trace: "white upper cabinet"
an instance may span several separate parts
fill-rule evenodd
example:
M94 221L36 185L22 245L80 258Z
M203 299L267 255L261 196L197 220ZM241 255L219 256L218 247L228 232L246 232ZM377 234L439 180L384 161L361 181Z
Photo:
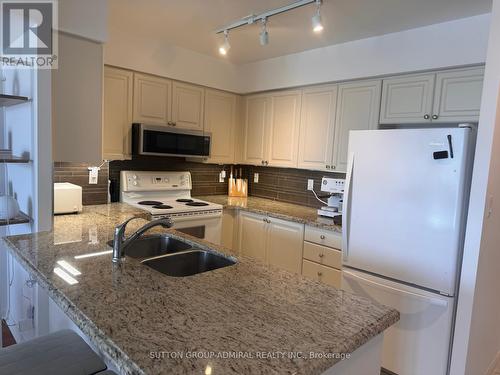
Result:
M216 90L206 89L205 96L204 128L205 132L211 133L211 156L208 161L213 163L230 164L234 162L236 125L236 116L237 96L232 94Z
M299 134L301 102L301 90L288 91L273 93L271 97L271 117L266 138L268 138L268 156L265 160L266 165L285 167L297 167Z
M332 166L337 94L337 85L330 85L328 86L306 89L302 92L302 104L300 126L300 132L298 156L298 168L324 170L331 170Z
M403 76L384 80L383 85L380 119L380 124L409 124L442 123L475 122L479 121L479 114L484 75L484 67L474 67L470 68L449 70L435 73Z
M141 123L163 125L167 125L171 119L171 103L172 81L162 78L138 73L134 73L134 95L133 116L134 122Z
M267 140L266 135L269 122L270 102L270 96L266 95L258 95L254 96L250 96L246 98L245 120L244 122L243 141L243 161L245 164L264 165L267 155Z
M380 115L380 124L386 124L417 123L425 123L431 120L433 101L433 97L435 78L435 74L426 74L424 75L414 75L385 79L383 82L382 97Z
M132 115L133 87L133 73L130 71L106 66L104 69L104 89L103 144L103 158L106 160L117 160L126 159L131 157L131 137Z
M432 118L433 122L459 122L463 121L478 122L479 116L484 76L484 68L479 68L463 69L437 73L436 85Z
M338 171L345 172L347 168L347 160L349 133L352 130L364 130L377 129L378 125L381 89L381 80L371 80L352 83L342 84L338 86L338 98L336 116L333 170Z
M203 130L204 94L204 88L198 86L176 82L174 81L172 85L172 125L179 128L197 130Z

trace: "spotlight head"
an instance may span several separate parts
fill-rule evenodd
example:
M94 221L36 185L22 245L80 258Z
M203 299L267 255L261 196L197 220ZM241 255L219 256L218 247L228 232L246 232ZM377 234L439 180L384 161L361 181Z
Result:
M312 18L312 26L314 33L318 33L322 32L324 28L322 23L320 10L321 12L321 7L322 1L320 0L316 0L316 11Z
M228 36L229 34L227 30L225 30L224 33L224 40L223 44L219 47L219 53L222 55L227 55L227 53L231 47L229 42L229 38Z
M262 26L261 31L259 35L260 43L261 46L265 46L266 45L269 43L269 34L267 28L267 19L263 18L265 19L262 19Z

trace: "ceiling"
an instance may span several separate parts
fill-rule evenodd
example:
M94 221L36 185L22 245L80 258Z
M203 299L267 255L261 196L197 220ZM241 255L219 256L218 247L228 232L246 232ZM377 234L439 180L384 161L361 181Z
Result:
M268 45L260 46L258 37L260 28L256 24L242 27L231 32L230 37L231 49L226 57L219 56L217 49L222 40L221 35L215 35L214 30L245 16L292 3L296 0L109 0L109 30L111 41L118 36L134 35L135 37L148 38L216 57L237 64L241 64L284 55L334 44L390 33L491 12L492 0L323 0L322 17L325 28L322 34L316 36L311 29L311 19L315 8L313 4L269 18L268 27L270 39Z

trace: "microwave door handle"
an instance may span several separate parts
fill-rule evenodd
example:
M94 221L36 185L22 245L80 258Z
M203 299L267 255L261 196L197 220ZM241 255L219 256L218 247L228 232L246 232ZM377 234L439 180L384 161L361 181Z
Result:
M343 201L344 207L342 215L342 250L344 262L348 262L349 250L350 222L351 206L352 183L352 179L354 166L354 153L350 153L348 156L348 160L347 173Z

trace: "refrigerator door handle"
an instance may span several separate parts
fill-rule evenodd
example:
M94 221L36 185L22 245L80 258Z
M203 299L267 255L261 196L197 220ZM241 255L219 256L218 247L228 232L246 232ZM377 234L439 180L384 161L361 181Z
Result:
M351 193L352 179L354 164L354 153L350 153L348 156L347 174L345 184L343 203L344 207L342 217L342 250L343 258L344 262L347 262L349 253L349 229L350 225L351 197Z
M435 306L443 307L447 307L448 303L446 300L436 298L432 298L427 296L405 290L392 287L388 285L384 285L350 272L344 269L342 272L344 277L349 279L359 280L375 288L385 290L389 290L401 294L427 302Z

